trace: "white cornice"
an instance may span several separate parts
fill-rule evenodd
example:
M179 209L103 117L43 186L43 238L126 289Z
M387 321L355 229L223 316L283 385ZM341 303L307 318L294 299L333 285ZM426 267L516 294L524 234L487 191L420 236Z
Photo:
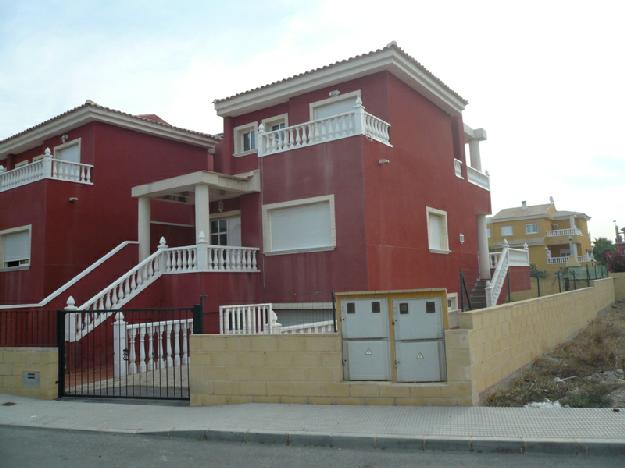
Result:
M387 48L375 53L358 57L307 73L270 85L224 99L215 101L215 109L220 117L230 117L240 115L288 101L292 97L308 92L327 87L343 82L382 71L388 71L425 96L447 113L455 113L463 111L467 102L444 86L428 72L414 62L405 54L394 48Z
M0 159L4 159L8 153L19 153L41 144L47 139L94 121L100 122L190 144L196 146L207 148L210 152L214 152L215 141L210 136L156 123L127 114L93 105L88 105L69 112L63 115L8 139L0 144Z

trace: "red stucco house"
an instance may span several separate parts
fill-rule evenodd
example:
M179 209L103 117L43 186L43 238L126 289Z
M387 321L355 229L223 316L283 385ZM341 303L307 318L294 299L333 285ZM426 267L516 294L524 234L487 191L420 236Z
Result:
M188 306L204 294L209 311L222 305L271 303L285 323L330 308L333 291L447 287L452 304L457 300L461 271L469 288L484 286L497 262L489 257L485 218L491 211L489 177L480 164L479 143L487 138L484 130L467 127L461 116L467 102L393 42L384 48L215 101L216 113L224 119L223 136L216 137L173 127L155 115L134 116L89 102L0 142L0 304L61 307L72 294L78 307L88 310L127 307ZM485 289L497 302L502 285L497 277ZM206 325L215 332L219 324L214 320Z

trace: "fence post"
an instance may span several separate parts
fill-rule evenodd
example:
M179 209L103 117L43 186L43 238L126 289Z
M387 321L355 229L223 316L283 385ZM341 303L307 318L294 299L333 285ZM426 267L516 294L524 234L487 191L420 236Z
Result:
M571 270L571 273L573 277L573 286L575 291L576 289L576 278L575 271L573 270Z
M464 305L463 288L462 275L462 271L460 271L459 280L459 290L460 308L461 312L464 312Z
M62 398L64 396L65 384L65 365L66 361L65 352L65 331L66 327L65 320L65 310L57 310L57 342L58 356L57 379L57 394L58 398Z
M561 274L559 270L558 272L556 272L558 282L559 290L560 294L562 291L561 278Z
M597 265L598 264L594 263L594 278L596 281L597 277Z
M587 263L586 265L586 273L587 283L587 287L590 287L590 283L589 268Z
M332 300L333 320L333 330L336 334L337 330L336 309L336 297L334 289L332 292Z
M193 317L193 334L202 334L203 330L203 326L202 322L203 318L202 307L201 305L194 305L192 309Z
M124 378L127 374L127 370L126 359L124 359L125 355L131 356L135 353L130 353L126 346L126 340L127 334L126 325L122 311L115 314L115 321L113 324L113 350L114 372L114 378ZM134 347L134 340L132 340L130 344Z
M510 275L510 271L508 268L507 277L507 288L508 302L511 302L511 292Z

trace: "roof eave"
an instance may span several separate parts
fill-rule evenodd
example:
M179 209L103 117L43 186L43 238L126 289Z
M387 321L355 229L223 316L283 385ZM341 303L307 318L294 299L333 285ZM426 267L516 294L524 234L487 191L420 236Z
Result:
M381 71L389 71L407 84L421 93L446 112L452 114L460 112L465 108L467 101L450 91L443 85L397 50L392 47L373 54L359 57L270 85L214 102L217 114L222 117L233 117L285 102L295 96Z
M22 152L41 144L47 139L94 121L108 123L120 127L134 130L206 148L213 153L215 149L215 143L211 137L189 133L175 127L169 128L146 120L96 107L79 107L74 111L23 133L9 138L0 144L0 160L6 158L7 154Z

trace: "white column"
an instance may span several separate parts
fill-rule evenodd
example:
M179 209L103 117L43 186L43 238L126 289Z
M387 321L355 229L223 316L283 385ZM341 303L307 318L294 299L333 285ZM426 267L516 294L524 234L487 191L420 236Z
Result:
M138 197L138 231L139 253L139 262L150 256L150 199L147 197Z
M209 189L208 185L199 184L195 186L195 223L196 245L200 242L202 232L206 238L210 235L209 210Z
M575 216L571 215L569 219L570 224L570 228L572 229L576 229Z
M491 279L490 268L490 264L488 240L487 232L486 219L486 215L477 215L477 227L478 249L479 273L480 279Z
M468 144L469 144L470 159L470 165L474 168L481 172L482 171L481 160L479 150L479 140L470 140Z

